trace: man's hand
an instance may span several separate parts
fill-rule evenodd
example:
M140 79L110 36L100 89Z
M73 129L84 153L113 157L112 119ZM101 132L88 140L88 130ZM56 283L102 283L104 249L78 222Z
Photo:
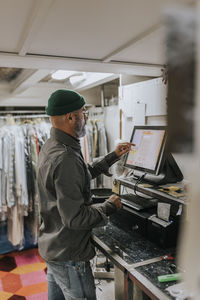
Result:
M121 199L116 195L114 194L110 196L108 200L111 202L116 206L117 210L120 210L122 207Z
M115 151L116 155L119 157L120 157L125 154L131 150L131 146L135 146L135 144L126 142L124 143L119 143L116 148Z

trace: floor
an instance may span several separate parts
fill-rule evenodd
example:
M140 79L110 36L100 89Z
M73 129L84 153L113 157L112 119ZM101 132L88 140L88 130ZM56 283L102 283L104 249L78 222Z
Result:
M46 270L46 265L42 258L40 257L36 248L35 248L19 252L21 251L12 252L0 255L0 299L3 300L13 299L17 300L47 300L47 293Z
M114 292L114 280L110 280L111 279L107 280L95 280L96 286L96 288L97 300L113 300L115 299Z
M97 250L96 252L97 254L91 265L92 265L94 274L95 276L95 282L96 288L97 300L114 300L115 298L114 283L114 279L110 279L98 278L99 276L97 275L99 270L104 271L99 273L101 276L99 277L104 277L101 274L102 273L106 275L108 275L108 274L105 269L106 259L104 255L99 251ZM111 270L110 274L112 274L113 270L111 265Z
M11 252L0 256L0 300L16 299L37 300L47 300L46 264L38 254L38 250L35 248L22 251ZM95 280L97 300L115 300L114 281L114 271L113 267L103 254L97 251L97 256L90 262L95 276ZM105 271L109 266L110 272Z

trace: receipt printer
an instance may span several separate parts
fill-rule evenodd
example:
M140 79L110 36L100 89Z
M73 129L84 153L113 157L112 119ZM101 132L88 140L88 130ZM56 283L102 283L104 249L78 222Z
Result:
M152 215L148 218L147 229L147 233L148 239L160 245L165 248L168 247L175 246L177 242L179 222L179 216L174 217L170 215L171 205L166 203L158 203L157 214Z

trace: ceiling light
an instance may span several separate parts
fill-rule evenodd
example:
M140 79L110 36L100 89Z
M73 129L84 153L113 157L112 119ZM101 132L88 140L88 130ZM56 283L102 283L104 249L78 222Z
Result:
M63 80L69 77L75 73L74 71L58 70L57 71L51 74L51 77L54 79L59 80Z
M80 73L79 71L79 73L71 75L69 79L70 84L74 86L79 84L83 81L86 80L86 74L84 72Z

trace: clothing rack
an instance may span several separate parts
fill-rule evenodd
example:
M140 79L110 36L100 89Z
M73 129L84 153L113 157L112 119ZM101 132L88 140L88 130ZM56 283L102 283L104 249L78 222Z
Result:
M27 115L13 116L15 118L49 118L49 116L44 114L39 114L37 115Z
M104 109L101 107L93 107L88 109L89 113L89 118L90 122L92 120L100 119L99 120L103 121L104 115Z
M18 119L22 118L26 119L31 118L29 119L34 118L49 118L49 116L44 114L32 115L16 115L16 116L8 114L7 116L0 116L0 119L7 119L9 117L13 117L11 118Z
M39 150L49 136L51 126L46 114L38 114L28 115L24 114L15 116L11 115L5 115L0 117L2 125L0 129L1 136L0 137L1 166L0 171L0 188L1 192L0 197L0 254L16 250L26 249L37 245L39 217L39 209L36 179L36 168L38 160L38 156ZM36 118L43 120L34 125ZM30 121L30 125L26 126L23 121ZM7 123L11 120L15 124ZM8 125L14 125L13 127Z
M45 111L39 110L5 110L1 111L0 109L0 114L22 114L20 113L24 114L27 113L25 114L40 113L45 113Z

